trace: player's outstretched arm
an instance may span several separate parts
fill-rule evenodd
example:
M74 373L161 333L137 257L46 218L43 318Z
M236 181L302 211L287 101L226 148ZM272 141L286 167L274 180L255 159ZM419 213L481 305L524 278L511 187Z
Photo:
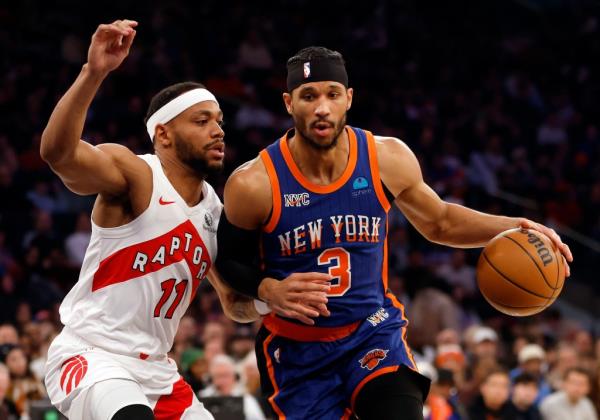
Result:
M127 191L127 174L123 174L123 166L136 155L121 145L106 144L95 147L80 139L88 109L100 85L109 73L120 65L128 54L136 33L137 22L129 20L119 20L109 24L100 25L93 35L88 52L88 60L78 77L56 106L43 133L40 152L42 157L61 178L67 187L79 194L107 193L113 195L121 195Z
M382 181L396 198L395 203L418 231L431 241L455 247L481 247L499 233L511 228L522 227L537 230L548 236L556 245L568 261L572 261L572 255L567 245L563 243L555 231L545 226L523 218L516 218L486 214L457 204L445 202L424 182L419 163L410 149L399 139L376 137L377 153Z
M278 280L264 276L257 263L258 257L260 230L271 213L272 197L270 182L261 159L256 159L239 168L231 175L225 187L224 198L224 209L219 223L218 234L218 254L216 264L225 281L234 289L241 293L261 300L267 303L276 314L297 319L309 325L315 324L312 318L322 315L328 316L326 293L329 289L330 275L323 273L294 273L284 279Z
M207 278L216 291L226 316L234 321L242 323L248 323L257 320L260 316L255 307L254 303L254 299L240 294L236 292L224 282L217 270L213 268L208 273Z

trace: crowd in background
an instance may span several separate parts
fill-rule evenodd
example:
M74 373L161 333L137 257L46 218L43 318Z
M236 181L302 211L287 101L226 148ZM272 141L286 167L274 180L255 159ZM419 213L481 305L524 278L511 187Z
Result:
M57 307L77 277L90 235L90 211L94 197L78 197L68 191L38 155L41 135L53 107L85 63L89 38L99 23L125 17L140 21L134 47L124 64L105 81L89 111L83 138L92 143L118 142L141 154L153 152L142 121L151 97L166 85L186 80L202 81L218 98L225 115L226 171L210 181L220 193L227 174L285 132L292 124L280 98L285 86L285 61L303 46L323 45L343 53L355 93L349 124L403 139L417 155L426 180L443 199L491 213L526 216L563 231L565 226L586 236L591 242L600 240L600 106L600 65L599 6L593 1L506 1L437 4L380 0L349 5L339 0L317 3L306 0L291 0L284 6L268 1L252 6L240 0L150 3L134 14L133 1L124 0L109 8L67 0L51 4L26 2L0 5L0 198L0 418L26 418L29 401L46 398L41 380L47 347L61 327ZM426 243L399 212L392 213L390 228L390 287L405 305L410 324L407 337L422 372L434 380L426 411L431 419L586 419L582 413L600 410L600 338L586 327L552 308L535 317L518 319L500 315L485 302L477 290L474 267L479 250L456 250ZM253 353L253 335L257 326L240 326L224 318L214 291L205 283L182 323L171 354L196 392L201 396L242 395L247 418L259 419L266 412ZM598 292L593 264L599 253L565 236L575 255L571 280Z

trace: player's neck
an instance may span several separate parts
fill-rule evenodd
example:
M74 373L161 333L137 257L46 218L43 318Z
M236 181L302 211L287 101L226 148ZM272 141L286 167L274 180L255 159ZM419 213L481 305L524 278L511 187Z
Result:
M288 140L288 146L294 161L304 176L310 181L318 185L327 185L333 183L342 175L348 164L350 147L347 131L344 129L340 134L336 145L330 149L325 150L316 148L310 145L306 139L301 138L297 130L294 136Z
M167 154L163 154L159 156L165 175L170 183L184 200L188 206L192 207L198 204L202 198L202 190L204 178L200 176L193 170L177 159L171 157Z

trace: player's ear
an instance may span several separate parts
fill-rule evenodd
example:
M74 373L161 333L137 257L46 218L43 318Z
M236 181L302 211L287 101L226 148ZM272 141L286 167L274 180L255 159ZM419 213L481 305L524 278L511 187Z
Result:
M348 88L346 91L348 101L347 106L347 111L350 110L352 104L353 92L353 88Z
M165 147L169 146L171 144L171 140L169 135L169 131L167 127L163 124L157 124L155 131L155 144L157 145L159 144Z
M293 108L292 107L292 94L290 93L284 92L283 95L283 100L286 107L286 109L289 115L293 114L292 113Z

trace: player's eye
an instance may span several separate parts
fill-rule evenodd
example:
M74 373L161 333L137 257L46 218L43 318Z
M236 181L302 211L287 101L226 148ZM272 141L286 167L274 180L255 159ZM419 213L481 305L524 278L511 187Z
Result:
M225 121L224 120L221 120L217 121L217 122L220 127L223 127L225 125Z
M302 97L303 100L308 101L312 101L310 100L314 99L314 95L310 94L304 94Z
M196 123L197 124L202 126L207 124L208 120L204 119L200 120L197 120Z

